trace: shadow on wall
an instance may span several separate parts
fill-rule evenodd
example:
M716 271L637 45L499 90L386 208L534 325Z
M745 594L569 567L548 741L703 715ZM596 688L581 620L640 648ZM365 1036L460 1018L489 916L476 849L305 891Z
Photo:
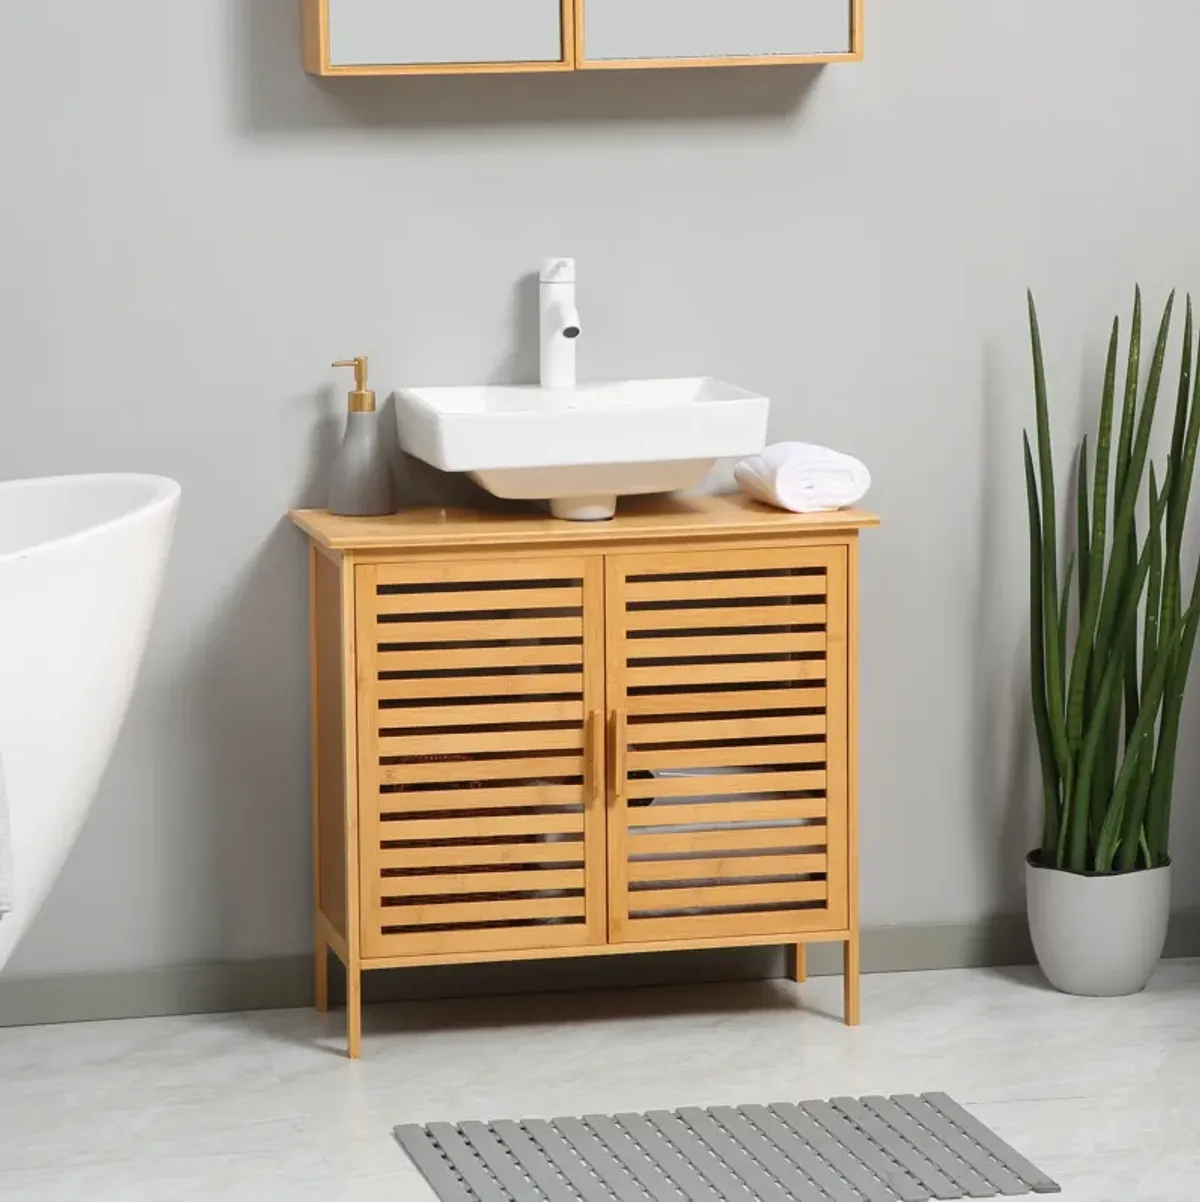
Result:
M406 454L399 446L394 397L390 396L380 402L379 421L393 467L396 509L421 506L488 507L498 503L463 474L443 472ZM295 508L325 508L332 469L345 429L345 394L327 385L312 394L313 425L307 474L291 503Z
M979 637L967 655L975 670L973 685L972 757L975 768L972 798L963 800L972 807L979 850L976 862L986 865L991 875L987 896L1002 897L1004 913L1018 913L1023 907L1023 860L1030 848L1028 831L1033 805L1040 797L1034 772L1035 751L1029 714L1028 651L1015 657L996 641ZM982 366L983 416L981 427L979 530L975 543L978 553L973 628L978 633L999 628L1005 604L1004 585L1014 568L996 534L1007 522L1006 494L1016 456L995 453L1007 443L1012 427L1006 419L1006 394L997 352L989 347Z
M606 122L743 120L747 118L787 119L796 111L822 68L798 66L757 69L660 70L502 76L318 79L306 74L301 62L300 0L225 0L231 44L233 118L236 129L246 133L299 133L332 129L445 128L459 125L488 126Z
M172 702L183 707L179 725L192 732L177 779L189 795L184 812L198 815L196 858L208 867L206 934L225 959L252 955L281 943L280 933L304 918L295 901L309 890L308 759L309 670L306 644L308 588L303 536L281 517L212 613L205 638L181 678L187 683ZM328 386L311 394L312 428L307 474L290 503L298 508L324 506L330 472L344 429L345 394ZM396 426L391 399L382 404L381 421L393 441L400 505L476 505L487 496L465 477L445 474L401 454L394 444Z

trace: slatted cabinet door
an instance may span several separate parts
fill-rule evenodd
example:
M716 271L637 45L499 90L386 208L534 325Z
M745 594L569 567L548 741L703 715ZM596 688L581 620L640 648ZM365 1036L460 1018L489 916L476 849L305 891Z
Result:
M847 639L847 548L843 546L623 555L607 559L607 653L610 744L609 799L609 923L612 942L695 939L844 930L848 924Z
M605 942L605 832L603 802L603 561L599 558L547 558L513 561L364 565L356 569L359 696L359 835L363 956L380 958L595 944Z

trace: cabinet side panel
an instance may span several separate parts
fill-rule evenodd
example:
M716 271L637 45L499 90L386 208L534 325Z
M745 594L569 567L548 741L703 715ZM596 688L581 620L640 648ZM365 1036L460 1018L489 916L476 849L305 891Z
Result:
M301 24L303 59L305 69L314 74L321 74L325 68L326 23L325 0L301 0Z
M851 641L848 548L830 552L827 568L826 674L826 795L828 807L826 823L828 855L830 864L828 910L833 926L842 927L849 925L852 854L850 843L850 809L852 802L850 770L850 676L854 653Z
M336 931L345 938L348 934L345 820L345 754L342 687L342 614L340 568L323 554L313 553L314 694L315 783L317 804L316 825L317 896L319 907Z
M725 0L585 0L584 56L587 61L653 59L696 59L844 54L853 50L852 0L740 0L735 4Z
M848 869L847 879L848 909L847 925L854 931L859 927L859 718L858 678L859 674L859 537L853 534L847 548L847 573L846 580L847 602L847 766L846 770Z
M493 0L440 0L434 5L425 0L329 0L330 59L333 66L408 64L515 62L560 62L564 56L561 0L507 0L502 5Z

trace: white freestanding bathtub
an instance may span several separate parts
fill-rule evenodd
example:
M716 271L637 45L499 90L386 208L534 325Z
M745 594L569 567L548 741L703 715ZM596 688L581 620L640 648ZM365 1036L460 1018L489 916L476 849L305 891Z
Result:
M61 869L92 802L127 710L155 609L173 533L181 488L172 480L144 475L88 475L0 483L0 769L4 779L11 833L13 909L0 919L0 970L27 929Z

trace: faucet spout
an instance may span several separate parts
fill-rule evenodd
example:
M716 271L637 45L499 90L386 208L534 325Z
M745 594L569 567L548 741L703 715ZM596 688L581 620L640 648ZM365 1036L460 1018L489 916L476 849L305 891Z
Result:
M577 382L576 361L576 342L583 330L576 304L575 263L574 259L554 258L544 261L539 277L541 386L548 389L574 388Z
M577 310L574 305L560 304L557 309L558 321L562 337L571 340L578 338L582 332L582 324Z

